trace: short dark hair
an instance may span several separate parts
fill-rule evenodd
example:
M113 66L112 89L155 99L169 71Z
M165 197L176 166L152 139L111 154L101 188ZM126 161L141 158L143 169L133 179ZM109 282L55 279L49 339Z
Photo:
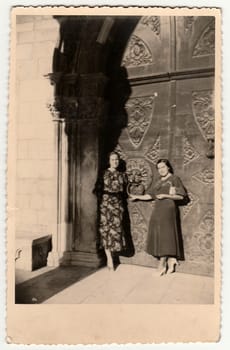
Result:
M108 156L108 161L112 155L117 155L117 156L120 161L120 156L118 152L114 151L113 151L109 153Z
M162 158L158 160L156 164L157 170L158 168L158 164L160 163L164 163L168 168L171 174L173 174L174 170L173 172L173 168L168 159L164 158Z
M120 164L120 156L118 152L116 151L112 151L108 153L106 159L107 157L106 162L106 170L110 165L110 157L113 155L117 155L119 162Z

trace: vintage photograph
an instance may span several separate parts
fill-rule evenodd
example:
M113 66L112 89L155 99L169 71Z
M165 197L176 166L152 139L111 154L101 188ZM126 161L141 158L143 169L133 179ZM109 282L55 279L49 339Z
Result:
M9 289L8 302L16 307L28 304L63 305L114 304L215 306L219 299L219 289L220 209L220 129L221 121L219 96L220 92L220 71L217 23L221 20L217 10L181 12L147 9L132 11L86 11L70 11L57 9L14 8L12 12L10 121L9 128L9 162L12 166L10 183L13 224L9 224L10 234L10 267L8 273L13 287Z

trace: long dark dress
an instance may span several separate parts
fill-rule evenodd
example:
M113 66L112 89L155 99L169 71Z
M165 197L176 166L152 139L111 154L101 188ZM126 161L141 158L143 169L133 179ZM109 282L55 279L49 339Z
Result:
M123 195L125 180L124 174L116 170L114 171L106 170L103 177L103 191L102 198L100 206L100 223L99 230L100 234L101 244L105 249L109 249L111 252L118 252L122 250L124 246L124 239L122 227L123 215L124 210L123 203Z
M171 186L176 187L176 194L184 197L186 194L184 187L179 177L174 175L170 175L166 180L159 180L156 184L148 193L155 199L152 214L150 219L148 236L147 238L146 251L147 253L156 257L167 256L175 257L178 259L183 259L183 254L180 242L179 232L178 228L177 211L178 210L175 201L171 199L163 199L159 200L154 197L158 194L169 194L170 188Z

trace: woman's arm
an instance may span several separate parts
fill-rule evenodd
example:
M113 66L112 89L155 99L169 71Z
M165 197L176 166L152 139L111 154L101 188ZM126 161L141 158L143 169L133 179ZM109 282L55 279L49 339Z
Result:
M167 194L160 194L156 195L156 198L161 200L162 199L167 199L178 200L182 200L183 198L183 196L181 195L173 194L175 195Z
M129 199L134 201L135 200L143 200L145 201L153 199L151 196L152 195L147 194L141 195L134 195L130 194L129 197Z

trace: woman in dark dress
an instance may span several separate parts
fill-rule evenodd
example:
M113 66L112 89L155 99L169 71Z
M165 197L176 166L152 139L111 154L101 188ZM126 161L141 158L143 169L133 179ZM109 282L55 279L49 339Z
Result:
M122 225L124 209L123 204L123 197L125 182L125 174L117 170L120 161L118 153L112 152L109 156L109 167L105 171L103 177L103 188L101 201L100 206L100 222L99 229L101 244L104 248L107 259L107 266L109 270L114 270L113 258L112 255L114 252L118 252L122 250L124 246L124 241Z
M179 177L174 175L172 172L172 167L167 159L160 159L157 163L157 169L160 175L160 179L153 188L143 195L130 195L130 200L154 200L154 208L150 219L148 236L147 241L146 252L151 255L158 258L160 260L158 270L160 275L174 272L177 264L178 266L178 260L182 258L183 254L181 250L180 240L178 230L177 213L177 209L175 201L183 199L186 195L185 189Z

